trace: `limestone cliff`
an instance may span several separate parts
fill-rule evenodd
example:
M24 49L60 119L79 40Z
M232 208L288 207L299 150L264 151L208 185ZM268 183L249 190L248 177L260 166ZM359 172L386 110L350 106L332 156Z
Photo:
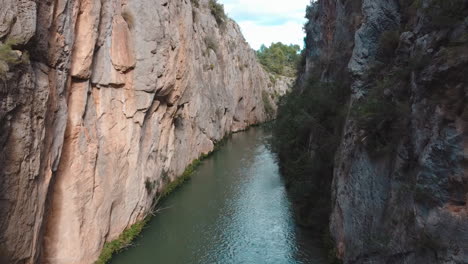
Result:
M214 144L227 134L269 119L276 114L275 96L289 88L287 79L271 83L269 76L258 63L254 52L245 41L238 26L229 18L215 19L206 0L195 1L181 0L79 0L0 0L0 46L11 59L0 58L0 162L0 254L2 263L94 263L105 241L113 240L127 227L146 216L154 200L168 183L183 172L184 168L201 154L213 150Z
M304 94L311 88L310 79L333 86L337 83L351 94L344 109L343 128L338 134L338 147L332 156L332 174L306 174L304 178L318 178L331 184L329 219L337 255L345 263L468 263L468 103L468 0L438 0L399 1L395 0L317 0L308 8L306 29L307 35L304 67L297 90ZM314 161L317 145L319 135L310 133L302 144ZM306 203L317 203L308 199ZM323 88L320 93L328 93Z

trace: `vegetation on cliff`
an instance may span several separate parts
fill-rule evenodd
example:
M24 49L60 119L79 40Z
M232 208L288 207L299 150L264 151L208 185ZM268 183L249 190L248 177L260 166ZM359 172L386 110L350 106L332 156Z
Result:
M103 264L108 263L111 259L113 255L123 250L131 245L131 242L137 238L143 230L143 229L151 218L151 216L147 216L147 217L140 221L136 223L124 231L118 238L110 242L106 242L97 261L96 260L95 264ZM188 165L183 173L173 181L168 183L164 188L162 192L155 198L154 205L158 204L160 200L165 198L173 192L178 188L184 183L189 180L192 175L195 171L197 167L201 165L202 160L209 156L210 154L206 155L202 155L197 159L193 161L190 165ZM155 187L153 182L145 181L145 188L150 195Z
M105 243L100 255L95 264L106 264L111 260L113 255L122 251L129 247L134 240L139 236L146 224L150 221L152 214L151 214L134 224L122 232L117 239ZM216 143L212 151L206 154L202 154L198 159L193 160L193 162L186 167L183 173L172 181L167 183L162 192L157 194L153 201L154 205L152 206L157 206L162 200L166 198L185 183L190 180L191 176L202 163L202 161L209 157L228 141L231 135L230 133ZM149 195L152 193L155 187L155 183L148 180L145 181L145 187Z
M98 260L94 264L106 264L112 257L112 255L131 245L131 243L141 232L149 220L151 218L147 217L146 218L138 222L127 229L115 240L105 243Z
M330 199L331 181L333 176L334 154L338 147L345 113L348 94L347 87L341 83L321 81L315 78L310 78L302 89L295 89L280 100L278 117L274 129L274 147L280 159L282 172L288 181L294 184L288 184L294 197L302 197L306 195L308 200L315 202L306 210L314 214L297 220L307 225L322 227L326 226L328 215L330 211Z
M2 44L0 41L0 80L6 78L6 75L10 68L10 67L15 66L22 63L29 63L29 56L27 52L21 53L20 51L16 51L12 48L15 44L16 46L16 41L11 39Z
M292 92L283 97L280 102L274 136L275 149L279 155L283 172L288 180L301 187L301 191L311 197L315 213L327 218L327 208L329 207L330 185L333 175L334 157L341 139L341 135L348 107L350 88L349 74L347 68L352 49L341 49L340 39L331 39L321 54L320 48L307 46L306 51L314 50L313 60L315 65L306 72L305 65L306 58L304 54L298 58L279 55L287 48L292 50L287 54L293 54L294 47L274 43L270 48L263 47L257 54L262 64L272 72L281 72L281 65L291 66L293 61L298 66L299 78ZM421 7L419 0L401 3L403 21L400 27L382 32L377 44L376 59L365 76L368 81L366 94L354 101L349 113L361 132L359 140L371 154L378 154L382 151L391 151L406 133L407 121L410 113L409 98L410 73L420 71L431 59L421 51L416 51L410 56L397 57L401 35L407 27L414 26L414 11ZM422 9L431 19L431 29L452 26L460 22L465 11L463 1L459 0L451 2L434 0L429 7ZM316 2L307 8L307 27L313 27L320 23L328 30L334 28L326 25L328 21L316 21L317 17L314 12L319 6ZM450 54L448 50L438 55L440 60L450 60ZM450 43L450 46L460 46L468 41L460 40L464 43ZM336 56L342 56L343 60L337 60ZM334 32L329 33L332 37Z
M263 44L257 52L257 56L260 62L268 72L275 74L280 75L291 77L296 77L296 67L301 57L299 53L300 49L300 46L291 44L290 45L286 45L280 42L276 43L272 43L269 48L264 45Z
M293 201L293 206L295 210L296 221L301 225L313 228L323 237L324 247L329 250L328 257L329 263L340 263L337 259L328 229L328 223L332 205L331 196L335 153L338 149L348 106L349 92L349 85L344 79L342 82L324 81L312 74L308 79L300 85L296 84L292 91L280 99L277 119L273 131L273 148L278 155L280 162L280 168L285 179L289 194Z
M326 234L331 207L331 185L333 177L334 158L340 142L343 127L348 108L350 89L349 75L346 71L346 56L349 60L351 53L348 49L333 50L328 48L327 53L314 53L320 51L315 43L311 43L312 38L308 37L305 48L302 53L292 57L298 76L296 83L291 92L281 98L278 110L278 116L273 133L273 146L279 157L282 173L286 180L288 191L292 199L298 223L309 227L313 227ZM317 2L313 2L307 9L306 16L308 20L305 26L306 29L315 25ZM306 68L306 61L311 59L310 55L314 57L314 67Z
M225 14L224 7L222 4L218 3L218 1L216 0L210 0L209 2L209 6L211 13L215 18L217 23L219 26L223 26L227 19L227 15Z
M458 248L458 240L435 230L429 236L414 225L415 216L426 225L429 220L423 216L427 209L438 211L437 206L454 203L451 197L458 196L457 204L466 205L466 189L462 191L459 184L448 181L460 166L460 142L454 142L451 138L460 138L460 134L452 131L458 121L466 117L466 72L468 38L467 27L468 2L463 0L446 1L436 0L422 0L391 2L378 0L362 9L362 1L346 1L342 3L324 0L313 2L307 10L308 21L305 27L308 35L303 60L298 69L299 77L293 91L281 99L273 141L300 223L328 230L331 225L330 247L339 246L338 256L348 263L350 259L359 263L357 256L374 255L377 264L389 259L389 252L402 245L407 250L414 250L416 256L425 257L427 253L446 254L448 248ZM363 234L367 224L372 223L375 229ZM383 19L379 14L382 10L393 14ZM359 208L353 208L348 201L363 203ZM362 225L354 222L356 215L363 218ZM407 235L395 237L394 228ZM454 229L462 228L460 224L451 224ZM443 244L438 236L451 242ZM386 202L374 203L376 197ZM344 226L354 226L346 230L339 229ZM381 220L375 215L385 215Z

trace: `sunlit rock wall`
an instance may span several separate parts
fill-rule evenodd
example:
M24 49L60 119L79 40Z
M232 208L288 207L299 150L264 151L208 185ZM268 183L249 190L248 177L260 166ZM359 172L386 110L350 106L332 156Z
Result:
M214 144L227 134L273 118L276 110L276 96L288 90L289 80L282 79L273 83L257 61L254 52L245 41L238 26L230 18L218 25L205 0L197 7L190 1L107 0L99 1L85 0L29 1L0 0L0 41L15 40L13 48L18 54L29 53L29 59L17 65L10 65L7 75L0 83L0 241L0 259L9 263L94 263L105 242L114 239L127 227L146 216L153 202L165 185L183 172L184 168L201 154L213 151Z

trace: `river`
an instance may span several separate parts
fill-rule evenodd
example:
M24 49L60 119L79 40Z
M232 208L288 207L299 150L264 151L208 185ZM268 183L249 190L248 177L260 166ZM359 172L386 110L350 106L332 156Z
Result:
M159 207L161 211L153 218L132 247L117 255L112 259L111 264L236 264L293 264L323 264L322 251L318 248L319 240L295 225L286 191L280 176L277 162L269 147L271 134L266 128L253 128L245 132L235 134L215 153L198 168L190 180L161 203Z

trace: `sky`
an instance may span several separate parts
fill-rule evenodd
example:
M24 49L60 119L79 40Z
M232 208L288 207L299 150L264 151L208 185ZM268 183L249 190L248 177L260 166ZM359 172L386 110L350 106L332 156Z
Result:
M303 47L303 41L305 34L303 31L303 26L306 21L304 17L306 7L310 2L310 0L217 0L224 5L226 13L240 25L243 35L249 43L252 48L256 50L263 44L267 46L274 42L281 42L285 44L297 44Z

